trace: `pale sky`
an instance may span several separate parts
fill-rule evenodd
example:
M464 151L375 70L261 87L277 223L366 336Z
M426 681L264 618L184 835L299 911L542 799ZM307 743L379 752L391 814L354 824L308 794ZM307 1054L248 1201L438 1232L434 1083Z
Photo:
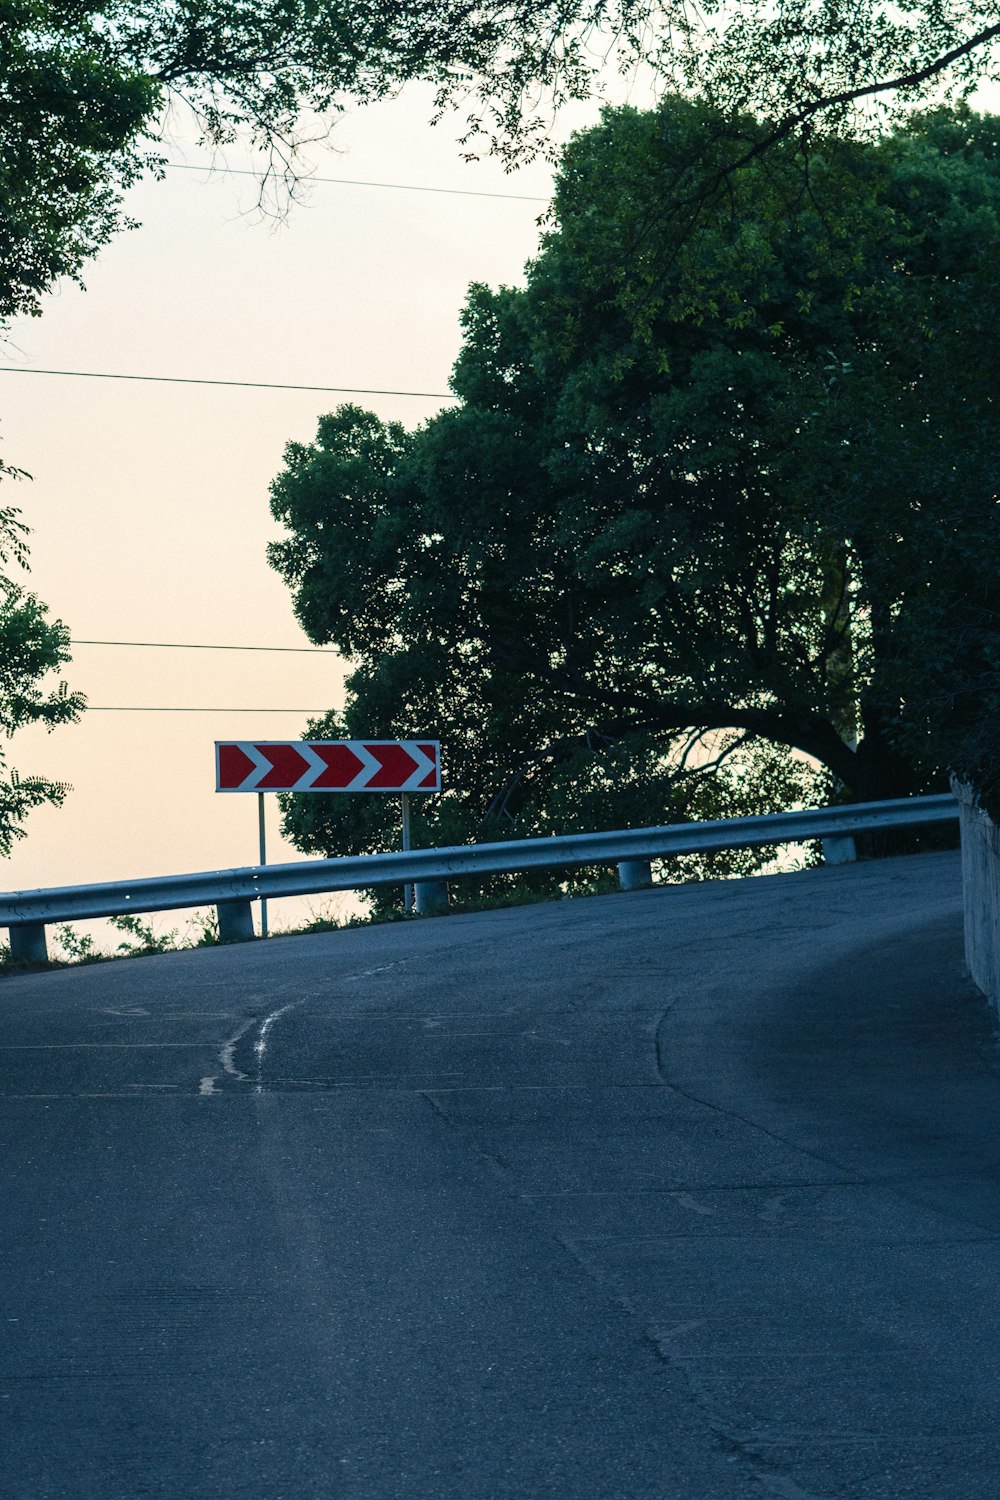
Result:
M294 619L287 589L265 563L265 543L279 533L268 512L268 483L280 469L285 442L313 439L318 415L349 399L413 426L442 404L431 400L87 380L9 373L16 366L444 392L459 345L458 315L470 281L517 282L537 245L540 202L319 184L278 228L244 212L256 198L252 179L177 171L135 189L126 206L143 227L119 236L85 272L86 291L67 285L46 300L43 317L17 322L0 361L0 453L33 475L32 484L4 485L5 502L19 502L33 530L31 586L79 639L308 646ZM342 670L335 656L133 649L79 645L64 676L95 706L207 706L213 714L87 712L78 726L20 732L11 745L14 766L73 783L64 808L36 810L4 871L4 888L21 889L251 864L257 857L256 800L214 793L213 743L216 738L298 738L306 715L342 702ZM508 177L496 162L463 163L453 130L428 126L429 100L418 92L404 100L352 113L336 127L337 153L314 154L318 175L548 196L552 176L543 162ZM277 806L269 799L269 860L301 857L279 841ZM192 146L172 152L176 160L205 161L206 153ZM227 164L245 167L248 158L230 150ZM231 713L239 708L289 710L285 713Z

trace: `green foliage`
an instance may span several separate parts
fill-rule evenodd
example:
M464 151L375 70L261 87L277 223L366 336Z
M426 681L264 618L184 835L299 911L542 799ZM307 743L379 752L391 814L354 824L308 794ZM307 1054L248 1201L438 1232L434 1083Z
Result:
M895 98L903 110L949 92L960 96L995 67L995 16L984 0L951 9L923 0L900 9L877 0L828 0L809 8L797 0L712 0L697 18L682 0L538 0L529 6L400 0L374 7L362 0L261 0L107 0L82 6L62 0L0 0L0 324L17 312L37 313L40 296L62 276L78 277L84 263L123 225L122 192L146 170L160 168L159 146L177 109L194 114L204 144L215 148L244 136L268 154L260 202L268 202L276 183L296 192L299 148L310 136L322 138L345 101L385 99L414 79L432 85L437 112L456 105L467 113L469 135L509 158L545 148L552 110L600 91L598 74L611 58L627 76L640 66L662 94L673 90L710 101L726 124L687 205L696 204L715 178L764 147L759 134L741 123L748 108L777 124L766 137L792 129L805 142L817 117L828 127L851 116L854 98ZM667 179L660 210L672 212L685 196ZM861 111L850 117L862 132L872 116Z
M544 331L532 334L533 361L551 373L553 348L563 377L560 467L588 482L594 433L614 420L629 434L624 463L634 468L637 445L658 476L665 459L710 501L723 550L766 563L776 592L767 631L734 629L766 668L756 680L778 702L808 704L845 740L862 735L851 762L821 724L786 723L785 729L862 797L915 790L945 765L961 765L982 784L992 776L982 756L996 743L996 693L989 655L995 635L996 469L992 456L998 369L993 344L997 310L996 256L1000 210L997 120L963 111L933 111L869 147L831 138L802 148L786 142L695 205L687 222L661 212L663 182L702 173L724 130L711 111L677 101L655 116L621 113L573 143L556 194L558 222L522 302ZM703 509L693 517L697 540L678 538L716 602L732 577L739 600L760 599L760 586L708 556ZM688 640L699 622L671 607L673 637ZM607 475L608 443L602 434L596 467ZM789 669L776 680L773 647ZM656 394L654 360L667 378ZM713 682L724 681L725 665L715 660ZM731 524L737 507L747 525Z
M388 95L409 77L434 78L443 38L411 42L406 31L408 16L432 10L421 4L380 9L352 0L344 6L293 0L106 0L82 5L61 0L0 0L0 327L16 313L37 314L41 297L61 277L79 278L81 268L128 220L122 214L122 194L145 170L159 170L163 160L157 149L178 112L194 115L203 144L215 149L242 137L265 151L269 163L261 187L262 206L276 185L296 191L298 147L327 133L330 119L351 95L369 100Z
M271 936L302 935L311 935L340 930L344 924L334 917L324 917L320 916L311 918L304 923L271 935Z
M616 740L595 738L591 749L581 742L553 740L536 748L506 737L505 727L485 718L471 721L465 702L446 720L452 706L445 699L434 732L443 735L446 752L444 791L439 796L411 796L411 838L414 848L547 836L765 812L808 801L817 779L807 766L772 748L733 735L693 736L681 747L672 738L638 735ZM329 857L346 853L373 853L400 847L400 806L393 796L281 795L282 829L300 850ZM471 910L618 888L611 871L598 877L590 867L516 873L451 882L452 909ZM763 849L684 857L663 867L666 878L699 879L754 873L772 861L776 850ZM349 704L346 718L335 713L309 723L308 738L358 737L368 733L368 699L363 690ZM380 887L364 892L376 919L402 912L402 889ZM410 732L391 728L386 734Z
M145 922L137 915L126 914L108 918L110 925L125 936L125 940L117 945L117 953L123 956L143 956L171 951L177 948L177 930L172 930L165 933L157 933L151 923Z
M49 621L45 605L6 574L0 571L0 785L0 856L9 856L14 840L24 835L23 822L31 810L46 804L61 805L70 787L38 775L23 775L9 763L7 742L17 730L31 723L43 723L49 730L78 719L85 703L83 696L69 691L64 681L50 686L51 674L70 658L68 630L60 620ZM27 569L26 528L16 507L0 507L0 567L13 565ZM18 472L0 465L0 476L16 477Z
M215 946L218 941L217 923L212 909L208 912L196 912L189 926L194 929L190 941L186 933L183 940L178 929L159 933L152 922L144 920L136 913L108 917L109 925L124 936L111 952L101 948L93 934L80 932L72 923L57 924L53 930L59 956L52 961L55 967L65 964L88 964L179 951L185 948ZM9 948L0 946L0 972L20 973L25 966L10 961Z
M204 911L198 911L193 914L189 924L193 932L193 939L190 946L197 948L217 946L220 942L217 912L213 906Z
M78 933L70 923L55 926L55 936L64 960L73 963L90 963L100 961L108 956L98 949L93 935L85 933Z
M143 76L122 55L114 32L92 8L38 0L0 0L0 324L19 312L38 313L38 298L61 276L78 277L81 264L105 243L119 222L119 196L144 165L133 144L156 107L161 92L153 80Z
M615 111L571 143L560 166L553 223L523 289L471 288L453 386L462 403L409 434L351 406L322 419L315 445L292 445L272 490L272 510L289 534L269 552L313 641L334 644L355 663L346 711L310 725L312 735L437 733L447 746L447 795L420 801L413 828L417 844L569 830L578 808L587 827L707 815L704 786L718 811L765 811L801 800L809 789L801 754L819 764L833 794L870 799L941 787L947 764L965 764L956 739L983 734L983 690L995 668L996 480L994 449L996 278L1000 192L996 122L964 111L932 113L868 146L844 139L778 143L680 217L664 205L672 186L711 166L729 122L709 106L671 98L657 112ZM285 826L302 850L331 853L394 847L396 811L377 798L287 798ZM743 746L710 776L682 756L687 736L714 731L737 737ZM749 116L738 123L744 140L767 139Z

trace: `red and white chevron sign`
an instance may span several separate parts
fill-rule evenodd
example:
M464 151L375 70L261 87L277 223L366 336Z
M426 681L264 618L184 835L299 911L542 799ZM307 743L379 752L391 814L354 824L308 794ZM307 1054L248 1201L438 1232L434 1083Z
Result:
M439 741L347 741L215 742L217 792L435 792L441 789Z

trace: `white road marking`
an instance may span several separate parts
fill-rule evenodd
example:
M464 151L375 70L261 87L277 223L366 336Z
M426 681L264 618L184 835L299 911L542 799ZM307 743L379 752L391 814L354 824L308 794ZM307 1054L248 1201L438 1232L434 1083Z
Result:
M255 1081L237 1067L235 1061L235 1050L242 1037L257 1023L255 1018L246 1020L236 1033L227 1040L219 1051L218 1056L223 1072L241 1082L255 1082L255 1093L263 1093L262 1071L270 1029L281 1016L302 1005L315 996L309 996L297 1001L288 1003L266 1016L260 1024L259 1034L254 1046L257 1075ZM413 960L409 957L339 977L338 982L342 983L361 979L396 969ZM221 1092L215 1086L220 1074L202 1076L198 1091L199 1097L210 1097ZM149 1044L154 1045L204 1045L200 1044ZM107 1044L112 1045L132 1045L128 1044Z
M305 1003L303 1000L289 1003L267 1016L261 1024L257 1041L254 1048L257 1072L257 1078L255 1091L259 1093L263 1092L262 1074L264 1058L266 1051L268 1033L276 1021L283 1015Z
M223 1070L231 1076L243 1081L247 1081L247 1075L235 1067L234 1056L235 1047L243 1036L255 1023L255 1018L249 1018L223 1046L218 1055Z

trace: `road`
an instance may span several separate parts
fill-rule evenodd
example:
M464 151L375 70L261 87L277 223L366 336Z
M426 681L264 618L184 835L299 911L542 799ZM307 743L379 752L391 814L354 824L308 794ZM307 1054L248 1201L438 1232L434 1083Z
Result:
M2 1192L1 1494L11 1500L232 1500L772 1500L996 1500L1000 1487L996 1433L1000 1392L1000 1069L989 1012L962 972L959 856L945 853L737 882L682 887L154 957L12 979L0 985Z

